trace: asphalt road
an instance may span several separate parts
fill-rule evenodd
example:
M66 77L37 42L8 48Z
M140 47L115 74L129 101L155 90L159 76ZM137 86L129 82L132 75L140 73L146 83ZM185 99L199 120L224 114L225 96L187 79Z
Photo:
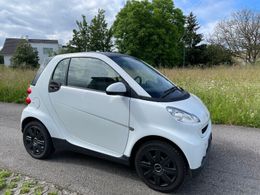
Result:
M4 104L0 103L0 167L10 169L16 172L28 175L32 177L50 182L73 191L76 191L83 194L159 194L151 190L142 183L137 176L134 170L128 167L103 160L75 153L65 152L55 153L50 160L36 160L31 158L26 152L22 143L22 135L19 128L20 115L24 106L13 104ZM187 180L177 194L260 194L260 129L255 129L231 126L215 125L213 128L213 140L208 162L199 176L195 178Z

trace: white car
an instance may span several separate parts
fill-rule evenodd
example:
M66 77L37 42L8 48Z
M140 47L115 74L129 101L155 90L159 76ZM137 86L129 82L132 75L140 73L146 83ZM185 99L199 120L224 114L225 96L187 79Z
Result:
M212 136L210 114L200 99L177 86L153 68L142 61L130 56L117 53L86 52L60 55L53 57L46 65L42 65L27 91L28 95L26 101L28 105L23 111L21 119L21 126L24 144L27 151L33 158L40 159L47 158L54 150L63 149L77 151L126 164L134 165L139 176L152 189L163 192L170 192L178 188L182 183L186 175L197 172L204 164L211 141Z

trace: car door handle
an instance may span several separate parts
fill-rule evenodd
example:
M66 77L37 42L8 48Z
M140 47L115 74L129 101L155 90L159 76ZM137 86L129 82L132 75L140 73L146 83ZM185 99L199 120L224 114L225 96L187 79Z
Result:
M51 92L55 92L59 90L61 86L61 84L57 82L53 81L52 80L49 84L49 89L48 87L50 93Z

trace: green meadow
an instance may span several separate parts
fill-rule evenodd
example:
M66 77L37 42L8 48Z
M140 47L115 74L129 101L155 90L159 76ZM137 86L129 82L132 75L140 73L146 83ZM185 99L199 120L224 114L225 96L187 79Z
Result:
M199 68L169 69L159 69L164 74L176 84L179 86L200 97L207 106L211 114L213 123L218 124L237 125L253 127L260 127L260 68L259 64L254 66L236 67L229 67L223 66L203 69ZM26 96L26 90L34 76L36 71L34 70L26 70L7 68L0 66L0 101L5 102L24 103Z

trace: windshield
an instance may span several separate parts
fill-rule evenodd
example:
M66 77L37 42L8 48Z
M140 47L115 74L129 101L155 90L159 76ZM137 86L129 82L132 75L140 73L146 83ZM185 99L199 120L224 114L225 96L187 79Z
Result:
M149 66L143 62L136 59L132 57L126 56L111 56L110 58L114 61L136 81L152 98L160 98L164 96L165 92L167 92L175 86L169 81Z

